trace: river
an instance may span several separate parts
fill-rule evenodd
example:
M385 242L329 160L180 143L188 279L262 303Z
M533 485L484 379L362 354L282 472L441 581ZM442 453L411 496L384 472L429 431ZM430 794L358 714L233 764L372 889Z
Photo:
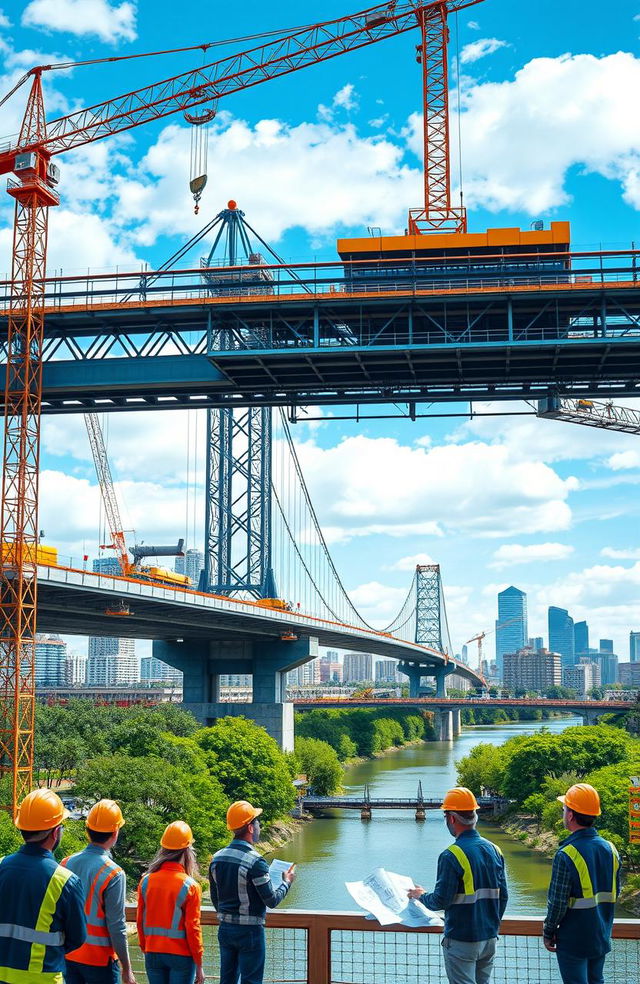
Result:
M353 910L356 906L344 887L344 882L361 879L378 866L412 876L415 882L430 890L433 886L438 854L452 842L440 813L428 810L426 822L416 822L412 811L374 811L372 820L362 822L358 811L334 811L333 817L319 818L304 825L289 844L278 850L278 856L299 864L296 884L283 904L289 908L303 909ZM415 796L420 779L425 797L440 796L457 781L455 762L481 741L498 745L515 735L531 734L543 726L540 722L519 722L506 725L465 727L460 737L449 743L436 742L406 747L349 768L344 789L354 795L368 782L372 796L408 797ZM510 891L508 915L543 915L551 863L506 835L496 824L482 821L479 832L498 843L505 857ZM545 722L544 727L555 733L581 723L581 718L561 718Z

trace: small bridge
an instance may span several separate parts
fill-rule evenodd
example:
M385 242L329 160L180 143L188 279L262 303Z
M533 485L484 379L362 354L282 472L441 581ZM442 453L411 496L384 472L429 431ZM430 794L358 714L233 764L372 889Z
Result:
M330 809L346 809L359 810L362 820L371 820L373 810L413 810L417 821L425 821L427 810L441 810L442 796L435 798L424 798L421 781L419 781L416 796L412 798L392 798L388 797L374 798L370 796L369 786L365 785L362 796L325 796L307 795L298 799L298 809L301 816L303 812L315 813ZM508 801L499 797L483 796L478 798L479 812L495 814L506 805Z

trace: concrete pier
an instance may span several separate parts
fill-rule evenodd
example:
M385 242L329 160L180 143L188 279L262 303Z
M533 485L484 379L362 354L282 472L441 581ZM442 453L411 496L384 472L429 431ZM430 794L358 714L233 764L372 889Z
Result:
M461 708L455 708L451 710L452 716L452 727L453 737L455 738L460 736L462 728L461 717Z
M448 710L436 710L434 722L436 734L436 740L441 741L452 741L454 736L453 731L453 718L452 711Z
M309 636L293 641L277 641L259 642L186 639L173 641L156 640L153 644L153 656L183 672L183 706L190 711L205 725L213 725L217 719L227 716L242 716L250 719L267 730L284 751L292 751L294 742L293 706L285 701L286 673L317 655L318 650L317 639ZM225 703L220 700L220 676L227 674L250 674L253 679L252 701L245 703Z

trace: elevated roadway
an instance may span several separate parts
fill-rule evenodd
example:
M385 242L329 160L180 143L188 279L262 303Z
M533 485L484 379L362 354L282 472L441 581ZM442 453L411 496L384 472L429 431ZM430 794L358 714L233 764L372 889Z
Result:
M636 395L639 388L636 369L640 356L640 290L636 250L565 254L572 271L555 275L517 272L445 280L419 270L391 279L388 274L356 285L349 263L305 264L289 267L261 267L272 278L268 286L245 288L242 280L257 268L225 268L207 273L224 278L224 287L205 287L201 269L148 274L132 273L48 280L43 373L44 413L171 408L185 406L302 405L538 398L555 395ZM0 310L0 344L6 329L6 316Z

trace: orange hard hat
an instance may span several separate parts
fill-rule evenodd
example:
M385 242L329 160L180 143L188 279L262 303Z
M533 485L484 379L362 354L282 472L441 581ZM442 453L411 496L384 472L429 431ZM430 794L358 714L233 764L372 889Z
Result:
M454 787L445 794L441 809L445 811L461 811L463 812L476 810L478 806L475 796L472 791L465 787Z
M192 830L186 822L182 821L174 821L167 826L162 836L160 843L163 848L170 850L182 850L192 845L194 841Z
M125 822L120 807L115 801L107 799L103 799L94 804L88 814L86 820L86 827L94 831L102 833L114 833L122 827Z
M228 808L226 820L228 829L234 831L243 827L262 814L263 810L252 806L248 801L236 801Z
M37 831L52 830L61 824L69 815L58 795L49 789L36 789L27 795L20 805L17 816L14 822L18 829L26 831Z
M564 805L572 810L587 816L592 817L601 815L600 797L596 789L587 783L579 783L570 787L566 794L556 798Z

